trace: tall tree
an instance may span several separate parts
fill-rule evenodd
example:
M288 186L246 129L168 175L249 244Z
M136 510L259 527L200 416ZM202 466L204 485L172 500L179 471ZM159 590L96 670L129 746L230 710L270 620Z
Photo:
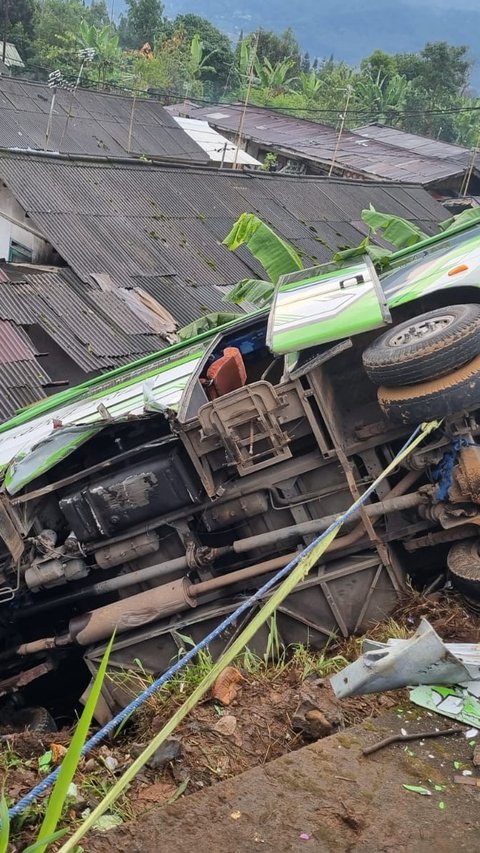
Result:
M3 41L5 26L8 23L6 36L8 41L14 44L24 60L28 60L33 51L34 31L34 22L37 11L37 0L15 0L15 2L10 2L8 8L8 18L6 18L6 0L0 3L0 37Z
M301 54L298 42L292 29L290 28L280 35L271 31L260 29L258 32L257 55L259 60L268 59L273 66L277 65L287 59L293 60L292 70L295 75L301 70Z
M301 63L301 71L306 74L308 74L311 69L310 55L306 51L302 58Z
M174 32L180 32L184 34L185 40L190 46L195 36L198 35L203 45L203 54L210 57L208 65L212 67L210 71L205 71L202 75L202 79L209 81L218 89L224 87L228 81L232 79L232 74L235 58L229 38L205 18L192 14L184 14L176 17L173 23Z
M88 15L88 9L81 0L45 0L37 6L35 25L34 63L39 67L51 71L58 67L65 73L75 75L78 69L78 63L76 42L80 29L81 23Z
M139 49L147 42L153 48L164 26L164 6L161 0L126 0L127 10L126 16L122 15L119 24L119 34L122 46L134 49Z
M468 58L468 46L454 46L444 42L427 43L418 54L396 54L396 60L399 74L412 83L405 104L405 118L402 126L407 130L447 141L457 141L457 115L447 112L449 108L454 107L465 93L468 86L471 63Z
M396 56L385 52L377 48L374 52L362 60L360 64L360 68L362 72L372 79L381 78L387 86L389 82L398 72L397 61Z
M93 0L88 8L88 20L90 24L98 28L108 25L110 22L110 18L106 2L106 0Z

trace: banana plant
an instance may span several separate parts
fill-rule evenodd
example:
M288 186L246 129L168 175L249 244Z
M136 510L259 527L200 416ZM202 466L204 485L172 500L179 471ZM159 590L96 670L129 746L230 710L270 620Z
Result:
M87 48L93 48L95 52L93 63L97 70L100 81L104 83L116 76L120 68L122 60L122 52L119 46L119 36L113 32L111 25L108 24L100 28L90 25L83 19L79 28L77 40L78 47L82 49Z
M190 46L190 54L187 66L187 72L195 94L202 95L203 91L202 76L209 74L215 74L216 70L214 66L208 64L211 57L219 51L214 50L205 55L204 43L197 32L193 37Z
M383 122L388 121L393 122L401 113L405 106L406 100L411 87L410 82L398 74L393 76L387 81L386 77L381 77L380 70L374 78L370 73L359 79L355 88L355 97L359 107L372 113L377 121Z
M290 91L293 83L297 81L297 77L288 76L295 63L293 59L287 58L272 65L271 61L267 57L262 60L256 59L254 64L258 84L261 88L270 90L273 96L286 93Z
M314 69L313 68L308 71L309 72L301 71L298 79L301 93L308 101L312 101L315 99L322 88L322 82L318 77Z
M227 295L224 300L238 305L246 300L261 309L271 301L276 283L282 275L303 269L301 258L292 246L278 235L265 223L253 213L243 213L235 223L233 227L222 243L233 252L244 244L252 254L263 266L268 278L263 280L253 279L247 279L237 283Z

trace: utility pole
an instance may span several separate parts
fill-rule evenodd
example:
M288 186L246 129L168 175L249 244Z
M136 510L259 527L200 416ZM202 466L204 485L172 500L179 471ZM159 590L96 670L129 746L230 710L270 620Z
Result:
M345 106L343 113L340 117L341 121L331 164L330 169L328 173L328 177L331 176L333 171L340 144L341 139L345 124L346 121L348 108L351 96L353 92L353 88L350 86L348 86L347 91L347 96Z
M4 23L3 36L2 57L2 61L5 65L6 49L8 37L9 23L9 0L3 0L4 8Z
M467 196L477 157L479 152L480 140L480 133L477 139L475 147L472 150L472 154L470 162L469 167L465 175L460 192L463 198Z
M234 159L232 166L233 169L237 169L239 150L242 138L246 114L254 78L254 69L259 37L259 33L257 32L250 59L248 75L248 82L243 110L241 115L238 129Z

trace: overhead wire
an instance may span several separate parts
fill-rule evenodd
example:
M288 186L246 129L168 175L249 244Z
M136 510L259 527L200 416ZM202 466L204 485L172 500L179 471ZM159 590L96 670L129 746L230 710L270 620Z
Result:
M105 82L99 79L84 78L84 84L80 90L89 90L91 84L103 87L102 91L107 92L112 89L130 93L142 94L146 99L159 100L163 98L174 99L182 103L185 99L185 93L170 89L163 89L161 93L149 91L140 88L111 82L105 90ZM337 107L306 107L279 105L274 102L267 102L262 104L251 103L252 107L267 109L281 113L333 114L337 119L341 109L341 104ZM395 111L395 117L409 117L431 115L441 115L474 112L480 111L480 98L477 105L457 107L435 107L427 109ZM229 102L197 96L189 96L188 101L195 104L203 104L207 106L232 106L231 99L235 98L235 106L244 107L244 101L238 98L237 93L231 92ZM370 108L352 108L348 110L350 116L356 115L370 117L378 117L383 111ZM40 70L46 73L47 69L43 66L33 65L26 63L26 67ZM343 86L338 92L344 94L345 90ZM44 81L29 81L31 82L46 82Z

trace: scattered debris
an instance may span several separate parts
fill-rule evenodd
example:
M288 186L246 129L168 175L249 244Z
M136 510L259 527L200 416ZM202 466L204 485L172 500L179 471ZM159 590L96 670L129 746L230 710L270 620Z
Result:
M474 749L472 760L473 765L480 768L480 744L477 744Z
M409 694L410 700L416 705L471 726L480 726L480 702L470 695L467 688L460 686L453 687L437 685L433 686L421 685L412 689Z
M427 788L423 786L419 786L407 784L403 784L402 787L407 790L411 792L416 793L423 796L432 796L432 792Z
M62 760L65 755L66 755L67 749L64 745L56 743L52 743L50 746L51 756L51 760L54 765L59 764Z
M110 772L114 772L117 768L119 764L119 763L118 759L113 756L109 755L103 759L103 762L105 766Z
M106 832L122 824L122 820L120 816L113 814L105 814L100 816L97 820L94 825L94 829L102 832ZM89 816L82 812L82 817Z
M168 764L177 760L182 755L182 747L180 741L174 738L170 738L161 746L157 749L147 762L147 765L152 769L159 772L163 770ZM131 755L135 758L143 752L145 744L135 744L131 749Z
M407 741L420 740L463 733L464 730L460 728L450 728L426 732L420 732L408 734L403 728L401 731L402 733L397 735L393 735L368 747L366 747L362 750L364 755L368 755L378 751L383 748L393 743Z
M230 705L236 697L241 683L243 681L243 677L239 670L233 666L227 666L217 679L212 689L212 698L216 701L225 706Z
M480 777L466 777L462 775L454 775L454 783L478 787L480 788Z
M343 714L339 702L333 694L331 689L324 679L314 678L305 681L300 697L300 701L292 717L292 727L295 732L302 733L307 739L314 740L327 736L344 726Z
M414 636L406 640L390 639L387 644L368 640L363 644L364 654L330 679L334 692L338 698L395 689L412 685L429 685L438 684L453 685L480 680L480 651L477 644L445 644L427 620L423 617Z

